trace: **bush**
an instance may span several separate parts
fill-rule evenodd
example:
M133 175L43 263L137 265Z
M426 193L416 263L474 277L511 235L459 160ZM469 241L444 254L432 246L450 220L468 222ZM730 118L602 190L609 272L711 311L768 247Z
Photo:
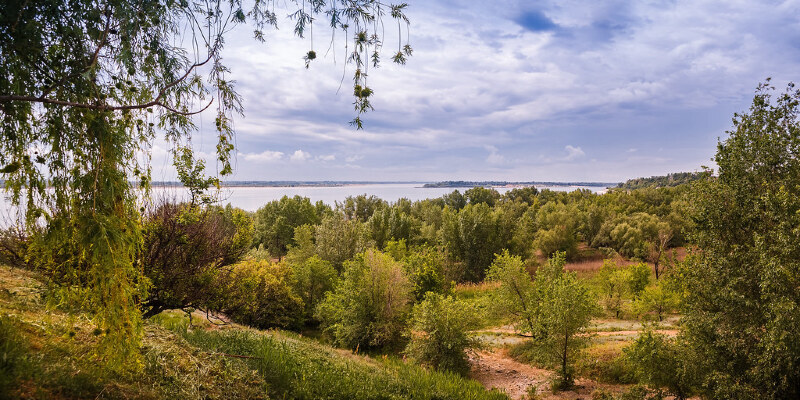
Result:
M679 307L680 301L679 295L666 284L663 279L654 284L645 288L641 295L634 303L634 309L638 315L646 317L651 316L661 322L665 315L675 311Z
M327 332L331 333L337 345L353 348L377 348L396 345L402 340L411 298L411 285L401 265L390 256L375 250L368 251L345 263L342 281L335 290L329 293L317 308L316 315Z
M290 264L291 270L291 284L295 292L302 300L304 304L304 318L307 320L313 317L313 314L316 307L324 297L326 293L333 289L338 277L334 268L329 262L325 261L315 255L310 258L302 262L295 264Z
M346 221L342 215L336 215L323 219L320 225L315 228L315 247L316 253L321 258L332 263L335 268L339 271L347 260L351 259L357 254L364 251L370 247L370 243L369 232L364 224L355 219Z
M197 308L207 309L218 301L217 275L226 267L240 260L248 251L253 232L252 222L244 211L229 207L225 209L214 207L204 209L187 204L166 203L160 206L146 218L143 229L144 240L139 258L144 274L151 282L149 295L142 305L145 318L168 309Z
M640 335L634 343L624 349L626 356L630 359L635 371L638 380L657 390L665 388L678 399L685 399L692 395L697 383L692 381L699 376L688 367L692 359L689 354L680 343L669 339L663 335L655 333L648 327Z
M283 263L273 263L263 260L246 260L233 266L232 270L216 282L222 294L219 308L233 320L237 322L259 328L298 328L303 320L303 300L292 291L290 280L291 269Z
M425 295L424 300L415 306L412 313L412 328L411 340L406 349L406 353L418 362L429 365L435 369L455 372L464 375L469 371L468 351L479 346L479 342L468 333L477 323L474 313L462 303L455 300L452 297L430 292Z
M426 293L430 292L443 294L449 290L450 285L446 280L444 273L444 259L442 254L434 248L428 247L424 247L412 252L402 260L409 275L409 278L413 287L413 295L416 300L422 300Z

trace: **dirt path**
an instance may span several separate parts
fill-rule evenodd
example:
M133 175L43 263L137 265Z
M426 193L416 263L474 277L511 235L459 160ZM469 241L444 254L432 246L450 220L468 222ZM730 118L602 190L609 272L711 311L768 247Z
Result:
M480 382L487 388L496 388L505 392L513 399L523 399L529 387L537 385L543 389L552 372L517 362L506 355L504 349L498 349L494 351L480 351L471 358L472 364L471 377Z
M484 385L487 389L496 388L505 392L511 399L516 400L526 399L529 388L536 387L538 398L551 400L574 399L588 399L595 390L602 389L618 394L625 388L621 385L600 384L590 380L580 378L576 380L576 385L573 390L554 393L550 391L549 384L554 372L538 368L515 361L508 356L505 349L498 349L494 351L481 351L471 358L472 366L471 377Z

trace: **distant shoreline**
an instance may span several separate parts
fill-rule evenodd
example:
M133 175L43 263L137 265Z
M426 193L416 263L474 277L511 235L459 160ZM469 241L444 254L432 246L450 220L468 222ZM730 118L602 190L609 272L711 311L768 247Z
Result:
M511 187L544 186L572 187L576 186L597 187L612 187L618 185L618 182L526 182L491 181L456 181L436 182L414 181L231 181L222 183L221 186L226 188L249 187L337 187L367 185L415 184L423 188L471 188L476 186L491 187ZM170 182L158 181L150 183L152 187L182 187L181 182Z

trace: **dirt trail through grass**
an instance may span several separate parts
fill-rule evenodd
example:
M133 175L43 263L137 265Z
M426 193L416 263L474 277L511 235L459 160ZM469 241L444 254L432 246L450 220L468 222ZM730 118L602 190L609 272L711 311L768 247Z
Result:
M495 349L491 351L480 351L471 358L472 364L471 377L480 382L487 388L496 388L504 391L513 399L522 399L530 387L538 386L543 389L553 372L520 363L508 357L505 349Z

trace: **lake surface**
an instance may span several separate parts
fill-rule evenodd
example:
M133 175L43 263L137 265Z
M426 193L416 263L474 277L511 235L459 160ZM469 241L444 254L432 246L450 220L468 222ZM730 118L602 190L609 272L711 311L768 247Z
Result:
M363 194L372 195L390 202L394 202L401 198L406 198L412 201L440 197L445 194L452 192L456 188L424 188L422 183L388 183L386 184L358 184L338 186L248 187L223 187L219 195L221 205L229 204L250 211L255 211L266 203L280 198L284 196L293 196L297 195L310 198L312 202L320 201L333 207L336 201L341 202L348 196L357 196ZM188 193L184 188L174 187L154 187L152 191L152 198L156 200L166 199L179 201L188 199ZM605 191L605 186L537 186L538 190L547 189L561 191L571 191L579 189L588 189L595 193ZM4 215L13 209L10 203L4 195L0 200L0 210ZM495 187L501 194L510 190L514 187ZM469 188L457 188L462 193Z

